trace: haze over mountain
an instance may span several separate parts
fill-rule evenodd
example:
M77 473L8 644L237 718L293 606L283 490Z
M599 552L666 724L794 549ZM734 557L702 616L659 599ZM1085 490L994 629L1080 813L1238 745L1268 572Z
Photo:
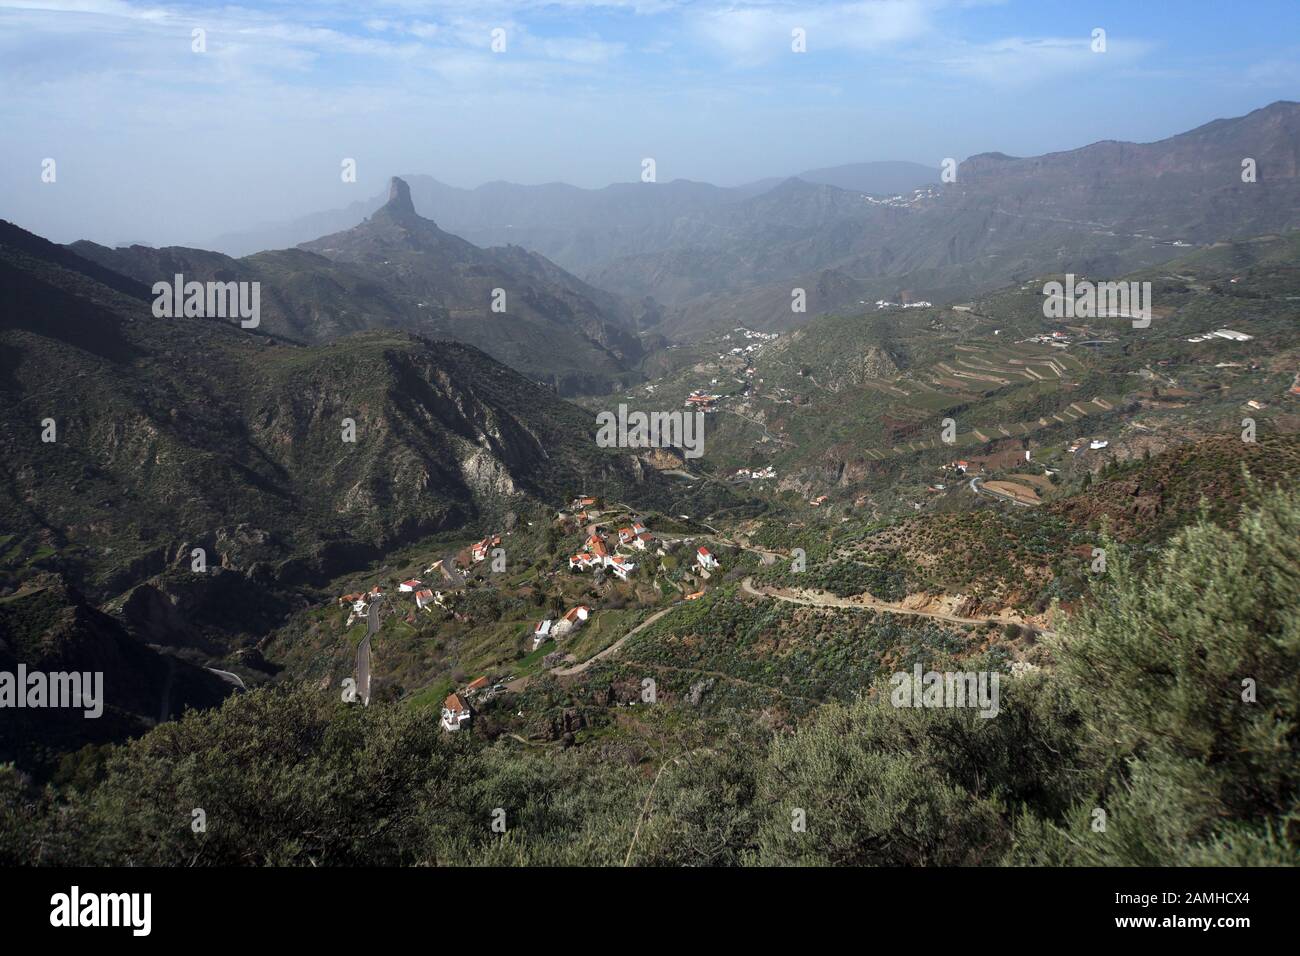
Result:
M422 176L411 177L413 205L437 217L452 231L481 243L509 241L548 257L593 285L638 304L636 321L673 336L746 321L754 327L787 328L812 315L886 299L947 299L993 288L1019 275L1055 270L1109 274L1174 256L1183 247L1300 225L1297 175L1300 105L1284 100L1241 117L1214 121L1187 132L1147 144L1105 141L1063 152L1022 159L984 152L959 164L955 183L937 183L939 170L911 164L870 163L811 171L796 177L729 189L691 182L617 184L596 191L556 183L536 187L494 182L464 191ZM356 220L372 203L364 203L285 227L281 235L295 235L332 221ZM809 313L790 312L791 289L807 289ZM1242 182L1242 161L1255 161L1256 182ZM252 236L229 241L257 244Z
M573 277L540 256L517 247L481 249L415 214L407 184L394 178L389 201L362 224L292 249L265 252L240 259L198 249L133 247L113 249L82 241L69 247L85 257L150 285L178 274L201 281L261 281L266 332L303 343L325 342L347 333L375 328L398 328L475 345L537 381L548 383L562 394L603 391L631 378L644 349L634 331L645 313ZM491 310L497 288L503 291L504 312Z
M448 185L428 175L405 175L417 211L441 223L444 228L479 245L521 244L574 271L584 270L615 256L653 248L676 219L713 207L755 196L781 183L786 177L769 178L730 188L682 179L663 183L615 183L600 189L586 189L559 182L532 186L494 180L469 190ZM328 232L349 228L378 209L387 200L381 194L339 209L318 212L296 220L216 237L210 247L235 256L294 245ZM939 167L908 162L888 161L857 163L796 173L804 181L838 186L878 196L890 196L939 181Z
M1052 271L1110 275L1177 256L1185 247L1300 227L1300 103L1278 102L1242 117L1214 122L1151 144L1103 143L1025 160L984 153L959 165L956 180L897 204L872 203L864 196L791 182L734 208L753 210L753 218L736 217L726 243L704 242L613 262L588 277L594 283L626 295L659 295L672 312L660 330L672 336L745 321L751 328L790 328L811 315L862 308L878 299L954 301L1024 276ZM808 290L808 313L793 314L789 305L794 286ZM811 207L824 211L814 224L782 230L776 224L794 222ZM1243 159L1254 159L1255 181L1243 182Z

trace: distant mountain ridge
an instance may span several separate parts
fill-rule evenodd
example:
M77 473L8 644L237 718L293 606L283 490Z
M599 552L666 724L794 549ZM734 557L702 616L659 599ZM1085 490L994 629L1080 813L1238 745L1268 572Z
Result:
M1183 247L1300 226L1297 175L1300 105L1283 100L1240 117L1220 119L1153 143L1104 142L1024 159L993 152L973 155L959 165L954 183L940 183L938 167L882 163L835 167L731 189L684 181L619 184L600 190L490 183L473 190L454 189L427 177L411 177L413 203L455 232L479 243L512 242L546 256L593 285L639 305L638 327L680 337L740 322L763 328L790 327L813 315L906 296L948 301L998 287L1021 275L1057 271L1117 274L1175 256ZM808 312L792 313L789 298L795 286L808 290ZM1242 182L1244 159L1255 160L1257 182Z
M535 186L491 182L473 190L456 189L426 177L410 177L410 203L471 242L514 244L516 252L494 254L519 269L525 265L522 247L577 275L564 287L625 328L681 339L742 322L752 328L790 328L815 315L867 305L877 299L951 301L994 289L1023 275L1062 272L1116 275L1173 257L1187 247L1267 232L1284 232L1300 225L1300 104L1281 100L1244 116L1217 120L1176 136L1145 144L1108 141L1027 159L985 152L960 163L955 183L936 182L938 170L912 164L857 164L729 189L696 182L626 183L590 191L558 183ZM632 353L587 323L587 335L634 365ZM518 366L534 349L531 341L513 354L493 353ZM790 309L794 288L807 292L807 312ZM1242 181L1244 160L1254 161L1255 182ZM915 180L912 190L865 188ZM368 202L339 213L350 220L371 206ZM600 374L604 383L623 381L608 368ZM567 379L565 389L584 390L580 380ZM469 339L491 351L487 340Z
M472 344L540 381L549 377L561 393L599 390L618 380L631 380L630 370L643 353L638 337L614 317L630 323L635 319L611 296L593 288L534 253L515 247L482 249L416 214L408 184L396 176L392 181L389 201L359 226L302 244L299 248L363 270L423 310L415 324L422 330Z
M759 217L727 247L676 250L622 260L589 277L594 283L627 295L677 294L688 274L697 295L664 301L674 308L659 331L680 336L744 321L752 328L789 328L818 313L857 309L879 299L953 301L981 293L1026 275L1059 272L1117 275L1178 256L1187 247L1300 228L1300 103L1282 101L1237 118L1216 121L1149 145L1107 142L1024 160L994 153L973 156L958 167L956 182L927 190L903 204L825 202L807 185L798 206L819 203L827 213L817 225L793 233ZM808 292L808 312L796 315L789 306L792 287ZM1243 160L1254 160L1255 182L1243 181ZM674 264L689 261L689 274Z
M82 241L68 247L76 254L147 285L183 274L187 280L261 282L263 330L302 344L324 343L347 334L379 328L395 328L472 344L563 395L607 391L636 378L635 368L645 350L634 330L645 314L618 297L591 287L538 255L516 247L481 249L416 214L405 182L394 179L389 202L359 226L290 249L270 251L238 259L216 252L178 247L155 249L141 246L113 249ZM497 289L504 294L505 312L491 310Z
M706 209L751 198L776 186L791 177L774 177L731 188L682 179L661 183L615 183L599 189L586 189L563 183L526 185L494 180L471 189L450 186L432 177L418 174L400 177L410 184L414 208L448 230L481 246L518 244L540 253L570 271L584 271L612 258L652 248L678 218L693 216ZM379 194L339 209L320 212L288 222L214 238L209 245L235 256L298 244L327 233L351 228L380 208L386 200ZM937 182L939 169L915 163L888 161L850 164L797 173L797 179L880 195L890 195Z

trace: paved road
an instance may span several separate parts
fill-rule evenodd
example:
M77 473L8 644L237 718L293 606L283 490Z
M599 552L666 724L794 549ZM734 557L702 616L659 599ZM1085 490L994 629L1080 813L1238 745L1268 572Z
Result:
M931 618L953 623L973 625L990 623L999 624L1015 623L1023 627L1033 628L1039 635L1054 636L1054 631L1040 629L1029 622L998 617L965 617L938 611L915 609L871 598L853 600L818 594L787 594L762 591L754 588L752 577L746 577L742 583L742 589L750 595L800 605L877 611L894 614Z
M247 687L241 677L235 673L214 668L208 667L206 669L239 688L240 690L247 691Z
M368 633L363 639L357 650L354 673L358 695L364 704L368 705L370 694L370 643L371 637Z
M367 620L367 633L358 647L355 663L355 678L358 695L364 704L368 705L371 694L371 636L379 630L379 600L372 600L369 606Z

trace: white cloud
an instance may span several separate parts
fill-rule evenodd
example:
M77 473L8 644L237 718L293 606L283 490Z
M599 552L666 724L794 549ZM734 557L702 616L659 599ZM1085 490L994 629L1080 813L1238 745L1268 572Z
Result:
M1108 37L1105 52L1093 52L1091 36L1038 38L1010 37L979 45L969 46L939 58L937 66L961 76L999 85L1028 85L1066 75L1093 71L1104 73L1129 67L1142 60L1153 47L1149 43L1129 38Z
M791 53L792 31L797 28L805 29L809 53L819 50L843 50L876 51L925 37L934 30L934 14L944 4L939 0L860 0L855 2L820 5L783 3L753 3L687 13L690 23L703 44L713 48L741 65L756 65Z

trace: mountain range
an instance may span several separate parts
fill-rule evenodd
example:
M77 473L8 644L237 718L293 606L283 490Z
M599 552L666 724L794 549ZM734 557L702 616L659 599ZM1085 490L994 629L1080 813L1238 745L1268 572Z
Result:
M635 304L637 326L678 338L743 322L753 328L789 328L814 315L857 307L880 298L947 301L994 289L1021 276L1054 271L1113 275L1174 257L1190 246L1294 228L1300 223L1300 103L1280 101L1241 117L1219 120L1153 143L1104 142L1026 159L990 152L969 157L955 168L955 182L939 182L939 166L875 164L830 168L730 189L692 182L618 184L592 191L556 183L531 187L492 182L473 190L459 190L425 177L411 177L413 204L452 231L478 243L512 242L545 256L590 284ZM330 225L352 225L378 204L372 201L300 221L259 239L249 236L222 240L234 248L260 245L281 237L302 240ZM807 312L791 311L791 289L806 290ZM1254 182L1242 181L1245 160L1253 160Z
M542 254L569 270L583 270L605 259L648 249L678 218L696 215L700 210L740 201L763 193L790 177L767 178L731 188L682 179L663 183L617 183L598 189L586 189L563 183L524 185L496 180L471 189L453 187L427 175L403 175L410 188L416 208L451 231L481 246L519 244ZM215 237L208 245L234 256L300 244L326 233L348 229L379 209L387 199L381 194L334 209L244 232ZM797 179L880 196L909 193L915 188L939 182L939 167L909 162L887 161L849 164L801 172Z
M7 223L0 223L0 529L0 586L39 572L58 573L95 603L131 599L142 585L168 575L181 582L155 610L167 617L186 593L183 617L229 622L236 633L256 628L268 592L326 580L410 540L499 520L507 510L555 500L586 482L621 494L654 477L626 453L596 448L592 416L471 346L394 330L365 332L319 346L303 346L219 319L153 317L147 287ZM206 550L207 573L191 574L194 548Z
M633 330L637 315L616 297L594 289L537 255L516 247L481 249L416 215L405 182L394 178L389 201L361 224L296 248L266 252L239 259L204 250L134 246L114 249L83 241L69 247L79 255L149 285L182 274L187 280L260 282L263 290L262 328L280 338L306 344L328 342L342 335L373 328L403 329L472 344L562 394L609 390L629 378L644 349ZM492 311L496 289L501 290L502 311Z

